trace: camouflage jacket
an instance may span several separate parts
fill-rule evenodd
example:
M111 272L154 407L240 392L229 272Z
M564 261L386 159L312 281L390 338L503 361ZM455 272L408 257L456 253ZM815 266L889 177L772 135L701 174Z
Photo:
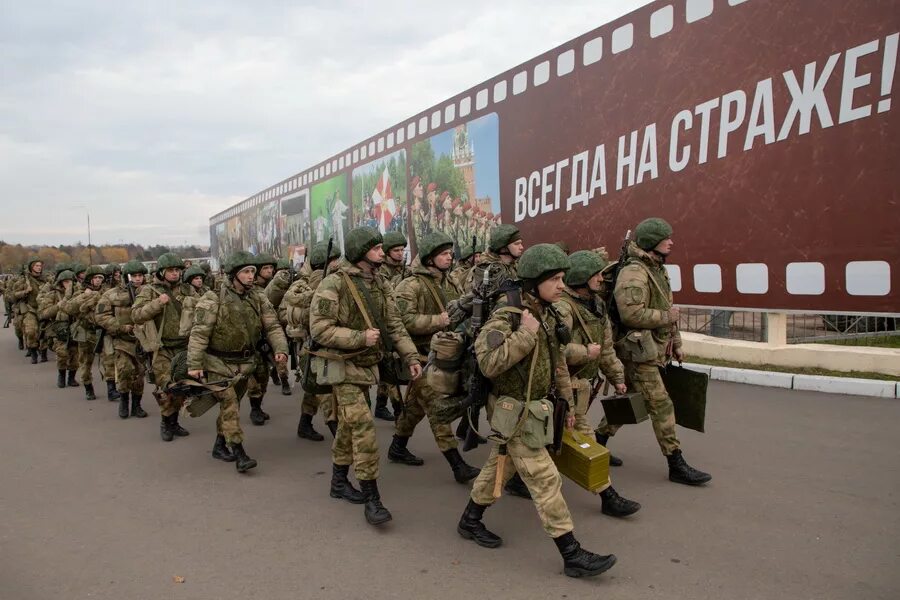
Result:
M38 315L41 320L69 321L70 318L64 307L66 303L72 296L74 292L74 286L70 287L68 292L58 285L53 287L48 291L40 295L39 300Z
M113 341L115 348L134 352L136 339L133 333L134 322L132 316L133 306L139 291L131 286L115 286L103 293L97 305L95 318L98 325L104 328Z
M375 385L378 381L378 364L385 354L385 342L383 338L374 346L366 348L365 341L366 321L347 286L345 276L363 279L375 306L366 307L375 327L373 311L378 313L397 352L406 365L418 364L418 353L403 324L396 306L391 297L392 291L389 283L378 273L366 274L357 266L342 259L333 273L324 278L312 297L310 309L310 332L314 340L325 348L344 353L359 353L347 359L345 366L346 375L345 382L362 385Z
M205 285L201 285L199 290L189 283L182 283L183 292L184 296L189 297L193 297L200 298L207 292L211 289Z
M674 348L681 347L681 338L677 328L677 324L670 321L668 312L673 302L670 281L664 265L652 255L631 242L628 248L628 257L626 263L617 276L614 292L615 301L622 323L622 331L616 332L620 339L632 330L651 330L660 350L657 363L665 364L666 358L666 347L671 338Z
M561 301L555 305L572 333L572 340L565 348L565 357L573 383L576 379L591 380L600 369L608 381L614 384L624 383L624 372L622 364L616 355L611 325L602 299L595 295L593 306L574 291L567 287ZM588 358L588 346L591 342L601 346L600 355L594 359Z
M70 299L65 302L64 309L75 322L75 326L79 328L83 328L88 338L93 336L98 325L95 318L95 310L101 296L101 292L86 288L79 292L76 291Z
M528 294L523 294L523 308L528 309L542 324L536 334L520 326L521 315L514 309L500 307L494 311L479 333L475 343L476 356L482 373L492 381L492 397L509 396L521 400L536 400L547 397L551 390L551 385L555 383L557 393L569 403L570 411L575 410L570 379L563 347L556 335L556 311L549 308ZM535 352L537 353L530 398L525 398L532 359Z
M389 262L389 258L385 257L385 260L379 269L379 274L390 283L392 288L396 288L403 279L405 275L410 275L404 263L392 264Z
M265 288L265 294L272 306L278 311L285 295L292 283L291 278L291 271L287 269L282 269L275 274Z
M472 269L472 266L462 265L457 265L450 273L448 277L452 285L462 292L462 291L468 289L465 287Z
M439 323L439 314L446 311L448 302L459 298L459 291L449 280L447 276L436 269L423 266L417 256L411 266L411 275L401 281L394 291L394 298L403 323L422 357L426 358L429 352L431 338L435 333L447 329Z
M282 300L280 310L283 314L287 330L287 334L293 338L305 339L309 334L309 308L314 293L323 279L324 270L312 270L310 263L306 262L301 268L297 279L286 292Z
M225 282L219 292L209 291L198 301L194 314L194 323L190 333L187 352L187 370L203 370L223 376L234 376L234 370L226 365L254 362L258 360L257 344L264 336L275 354L288 354L288 345L274 309L260 289L255 288L240 294L230 282Z
M185 294L184 286L180 282L173 284L157 278L151 283L144 284L141 288L133 305L131 317L136 325L140 325L149 321L153 320L161 339L162 347L183 348L187 342L187 337L180 335L180 328L181 316ZM168 295L170 300L167 304L163 304L159 298L164 294Z
M34 313L36 314L38 310L38 295L46 282L45 277L36 277L29 272L23 276L14 289L12 293L12 299L17 305L19 314Z

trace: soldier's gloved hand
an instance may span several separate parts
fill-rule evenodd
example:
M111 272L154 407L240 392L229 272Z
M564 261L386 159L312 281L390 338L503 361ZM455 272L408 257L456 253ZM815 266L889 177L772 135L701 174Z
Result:
M595 359L600 355L601 351L601 346L597 344L592 343L587 345L588 357L589 361Z
M522 314L521 326L532 333L536 333L538 330L540 325L539 322L532 314L528 309L525 309Z
M160 294L159 299L160 303L164 305L168 303L170 301L170 297L166 294Z
M679 363L683 363L685 357L685 353L681 347L678 347L674 349L674 357Z
M365 332L365 346L370 347L375 346L378 342L380 338L380 330L376 329L366 329Z
M288 357L286 354L282 353L276 353L274 356L274 360L278 363L283 363L287 362Z
M189 370L188 373L189 376L195 379L202 379L204 375L204 374L203 370Z
M624 383L614 384L614 388L617 394L622 395L623 395L627 392L627 388L625 384Z
M409 370L412 380L418 379L421 375L423 371L421 364L417 363L409 366Z

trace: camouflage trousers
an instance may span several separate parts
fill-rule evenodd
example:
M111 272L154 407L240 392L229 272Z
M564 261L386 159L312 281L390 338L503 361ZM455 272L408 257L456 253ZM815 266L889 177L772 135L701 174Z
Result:
M22 331L26 349L35 349L39 348L40 342L40 331L39 322L35 313L30 312L22 315Z
M63 370L76 371L79 364L79 355L77 342L63 342L55 339L53 350L56 355L57 370Z
M93 385L93 374L92 372L94 359L94 350L96 343L96 339L90 336L87 341L77 343L80 380L83 385Z
M456 448L458 443L449 424L436 423L431 417L431 405L437 394L426 382L423 375L409 384L402 413L398 418L395 426L396 434L401 437L411 437L416 427L427 415L434 438L440 451L443 452Z
M18 314L15 314L12 320L16 337L19 338L23 338L22 320L22 316Z
M212 395L219 402L219 413L216 423L217 434L223 436L227 444L243 444L244 436L240 423L240 400L247 391L248 383L246 379L241 379L238 383L222 392L217 392Z
M163 390L167 386L171 379L171 363L174 355L181 351L181 348L161 347L154 353L151 367L154 374L157 390ZM177 413L180 409L183 403L181 398L171 394L159 393L161 394L154 394L160 408L160 414L164 417Z
M378 383L377 389L376 398L387 398L391 405L402 404L402 399L396 385L387 384L385 383Z
M338 425L332 448L333 462L338 465L353 465L355 477L359 480L368 480L377 479L379 472L379 453L373 417L367 402L369 386L350 384L335 384L332 391L337 408Z
M317 395L304 392L303 398L301 404L301 414L314 416L320 409L326 422L337 420L334 409L334 404L332 395L327 394L321 395Z
M100 354L100 362L101 372L105 381L116 381L116 371L117 365L116 352L112 352L108 353L105 351Z
M269 379L269 373L270 365L260 357L255 372L251 374L248 382L247 393L249 399L254 400L263 398L267 390Z
M663 383L657 365L650 363L636 363L624 362L627 388L643 393L645 399L645 403L658 443L663 454L668 456L680 447L675 428L676 423L673 404ZM613 436L621 426L607 424L605 417L601 422L596 431L602 435Z
M545 530L550 537L556 538L573 530L574 526L570 512L561 491L561 477L547 450L543 448L536 450L528 448L515 437L507 445L508 454L503 473L504 485L517 471L531 493L532 499ZM492 449L488 459L473 484L471 499L480 505L489 506L495 502L493 491L496 477L499 451L496 444Z
M116 389L121 393L130 393L138 398L142 396L144 388L145 374L145 369L143 357L138 357L134 350L129 351L122 348L117 348L114 356L115 362L114 370L116 383Z

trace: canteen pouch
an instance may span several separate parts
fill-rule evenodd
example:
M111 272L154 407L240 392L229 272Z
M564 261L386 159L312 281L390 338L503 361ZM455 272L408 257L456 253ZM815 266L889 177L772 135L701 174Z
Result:
M133 332L141 347L145 353L152 353L157 351L160 347L160 339L156 324L152 319L139 325L136 324Z
M459 392L461 385L461 370L450 371L439 368L433 363L426 364L424 375L428 386L438 394L450 396L455 395Z
M659 353L658 345L651 330L632 330L615 344L620 347L624 358L632 362L639 363L643 363L656 361Z
M330 392L330 387L335 384L339 384L344 382L346 378L346 374L345 361L317 356L311 356L311 366L313 371L316 375L316 383L328 387Z
M494 402L494 408L490 423L491 428L498 436L504 440L509 440L515 432L519 420L522 415L523 404L520 400L507 396L501 396Z
M537 450L553 443L553 406L547 399L542 399L528 402L523 413L523 402L508 396L501 396L496 400L491 421L491 429L500 437L505 440L511 440L517 433L520 440L526 447Z

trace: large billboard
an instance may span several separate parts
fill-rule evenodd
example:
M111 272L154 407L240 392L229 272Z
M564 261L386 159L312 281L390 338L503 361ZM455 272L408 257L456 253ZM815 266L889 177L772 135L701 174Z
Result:
M406 229L412 239L432 229L448 232L461 244L482 238L499 220L519 226L527 244L565 239L573 249L605 245L615 257L625 232L647 216L661 216L673 224L675 246L667 264L679 304L769 310L900 313L900 229L897 225L900 183L898 117L892 103L900 27L900 0L813 2L773 0L681 0L653 3L583 35L449 99L247 199L212 219L211 226L240 213L242 223L261 202L343 179L344 225L373 221L372 179L356 190L357 170L374 163L395 186L399 176L380 165L403 158L406 164ZM336 217L329 216L320 224L323 232Z

